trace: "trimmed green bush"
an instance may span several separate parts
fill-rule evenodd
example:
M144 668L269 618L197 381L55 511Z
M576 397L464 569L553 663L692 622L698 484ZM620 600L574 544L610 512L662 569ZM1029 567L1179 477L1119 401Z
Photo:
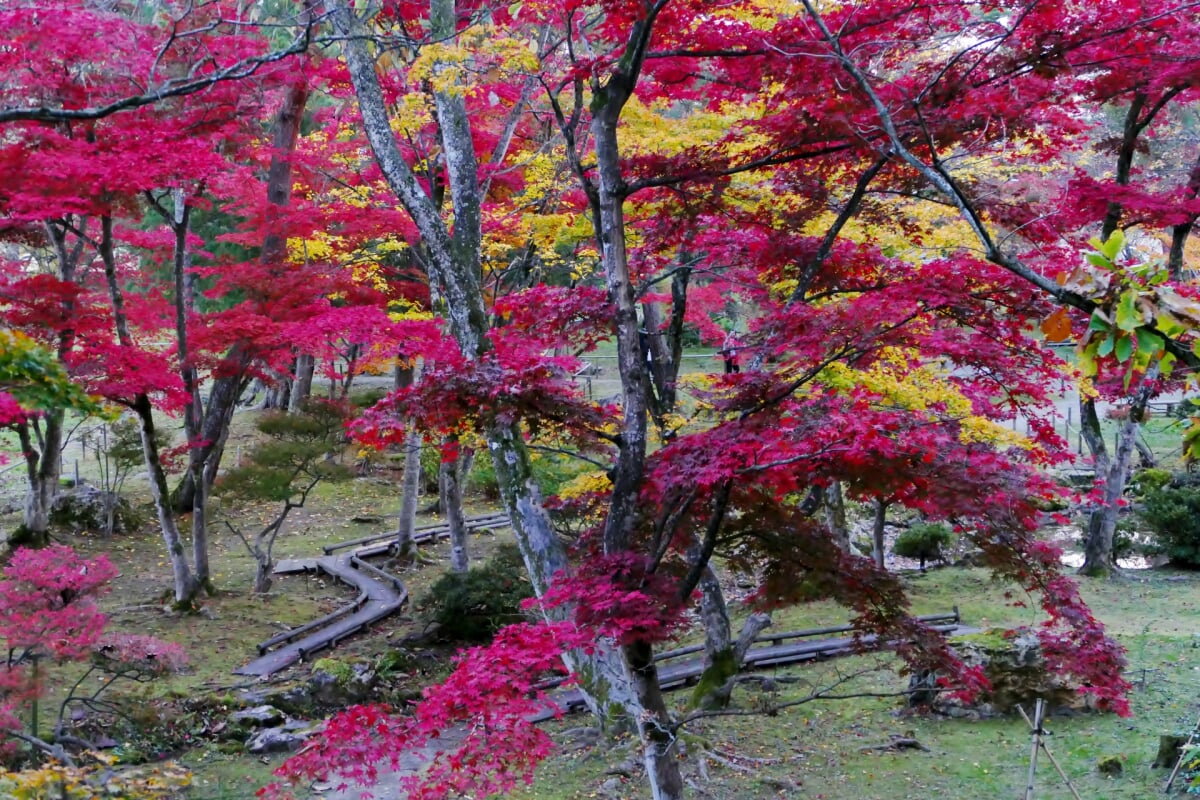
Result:
M522 620L521 602L533 595L518 548L510 543L499 547L495 555L479 566L473 567L465 573L447 573L436 582L418 606L427 621L438 625L438 635L442 640L461 642L488 642L499 628Z
M898 537L893 547L893 552L898 556L919 560L921 569L924 570L927 560L940 560L943 556L943 549L952 542L953 534L949 527L941 523L919 523L911 526Z
M1200 567L1200 488L1194 476L1184 474L1173 477L1171 481L1160 488L1150 490L1145 495L1140 513L1142 518L1154 534L1156 549L1167 556L1173 564L1189 567Z

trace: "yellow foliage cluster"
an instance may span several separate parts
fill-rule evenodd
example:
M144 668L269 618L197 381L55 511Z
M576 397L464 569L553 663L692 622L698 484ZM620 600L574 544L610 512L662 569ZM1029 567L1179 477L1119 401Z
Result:
M476 81L472 74L481 70L487 71L492 80L498 79L500 72L533 74L540 68L536 42L504 35L493 26L477 25L466 30L452 41L424 46L410 67L408 77L412 86L428 83L435 93L465 95Z
M38 768L12 772L0 769L0 797L12 800L171 800L184 797L192 779L191 772L173 761L148 767L133 768L115 772L105 766L94 768L75 768L53 763Z
M972 403L935 367L917 363L915 353L908 353L896 348L888 348L881 359L866 370L858 370L841 363L834 363L824 369L818 379L824 385L839 391L863 388L879 397L882 404L914 412L929 412L930 419L941 418L958 419L960 424L960 440L965 443L976 442L1001 447L1017 446L1026 449L1032 445L1025 437L991 420L973 413Z

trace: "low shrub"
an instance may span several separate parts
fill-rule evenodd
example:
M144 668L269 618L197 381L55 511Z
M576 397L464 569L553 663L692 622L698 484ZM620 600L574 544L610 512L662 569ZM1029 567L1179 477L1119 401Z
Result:
M1166 485L1146 492L1140 511L1141 517L1153 533L1156 551L1166 555L1173 564L1189 567L1200 567L1200 488L1194 475L1176 475Z
M930 560L941 560L943 556L943 549L951 543L953 535L949 527L941 523L916 523L906 530L897 538L892 551L898 556L919 560L921 569L925 569L926 562Z
M518 547L508 544L500 547L492 558L464 573L448 573L439 579L418 605L427 622L438 624L438 637L446 641L467 642L488 642L499 628L522 620L521 602L533 594Z

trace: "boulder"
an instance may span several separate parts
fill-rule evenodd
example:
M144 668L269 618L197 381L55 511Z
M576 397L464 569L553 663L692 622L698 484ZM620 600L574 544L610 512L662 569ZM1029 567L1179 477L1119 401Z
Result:
M262 754L294 751L307 739L310 734L309 730L297 731L290 731L283 728L266 728L256 734L246 742L246 751L253 754Z
M349 664L331 659L322 659L315 663L306 687L314 704L319 706L339 708L371 701L375 696L380 683L378 674L371 665L363 663Z
M1069 677L1051 673L1048 669L1036 632L1025 627L1010 633L992 632L963 637L954 642L954 649L967 667L981 669L992 689L970 703L936 690L936 677L927 673L915 674L910 680L909 704L926 706L945 714L958 717L993 717L1015 713L1017 704L1031 710L1037 699L1044 699L1050 711L1083 710L1088 708L1088 698Z
M108 507L113 509L113 533L128 533L145 526L145 520L128 501L116 494L88 486L81 486L57 496L51 508L50 523L74 531L105 531Z
M265 705L273 706L287 714L306 715L314 710L314 704L312 696L307 686L303 684L298 684L274 689L258 689L244 690L238 694L238 700L248 706Z
M285 722L285 714L277 708L271 705L265 704L237 711L231 715L230 721L236 725L246 728L267 728L279 726Z

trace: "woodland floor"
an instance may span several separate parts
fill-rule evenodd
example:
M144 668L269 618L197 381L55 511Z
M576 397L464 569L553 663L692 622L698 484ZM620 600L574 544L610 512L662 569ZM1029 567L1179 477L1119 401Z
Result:
M836 694L894 694L905 686L889 657L857 657L777 671L774 693L743 686L735 695L735 715L697 721L687 728L684 770L696 797L722 800L793 797L881 800L945 798L1016 798L1022 796L1029 757L1030 733L1020 718L984 722L901 715L899 697L860 697L800 705L769 715L758 713L858 672L879 667L846 683ZM1150 769L1160 734L1191 729L1200 706L1200 574L1148 569L1108 582L1085 581L1083 592L1097 615L1128 650L1129 678L1136 682L1130 718L1090 714L1050 719L1048 744L1083 797L1097 800L1159 796L1166 771ZM192 661L185 675L135 689L147 713L168 715L178 699L208 692L219 696L249 684L230 672L253 655L255 642L335 608L350 595L347 587L304 575L279 578L272 595L260 600L249 593L254 564L240 542L222 526L214 526L213 559L219 591L200 616L167 616L160 607L168 573L161 542L153 528L127 536L63 535L60 539L86 553L108 552L122 572L104 603L116 629L155 634L184 645ZM540 771L532 787L511 795L517 800L572 800L597 797L640 798L646 794L630 741L596 743L580 733L589 720L577 714L547 727L563 747ZM314 556L324 544L387 530L398 505L398 492L386 473L321 487L289 524L276 547L277 558ZM965 623L979 627L1031 624L1040 619L1032 598L1005 599L1006 587L992 583L981 569L944 568L906 575L916 613L942 612L958 604ZM171 752L193 769L195 780L189 796L198 800L242 800L268 780L280 757L260 758L206 744ZM376 655L420 623L408 609L331 653L341 661ZM844 623L846 613L828 603L815 603L776 614L775 630ZM420 597L449 561L445 543L429 549L434 563L404 576L413 597ZM869 753L858 748L886 742L891 734L915 735L931 752ZM1043 800L1071 797L1044 757L1039 761L1036 797ZM1096 760L1112 754L1124 760L1124 773L1115 779L1098 775ZM220 513L248 526L269 509L221 509ZM473 536L474 557L484 558L505 536ZM472 513L493 507L473 497ZM686 691L670 696L672 703L685 703Z

